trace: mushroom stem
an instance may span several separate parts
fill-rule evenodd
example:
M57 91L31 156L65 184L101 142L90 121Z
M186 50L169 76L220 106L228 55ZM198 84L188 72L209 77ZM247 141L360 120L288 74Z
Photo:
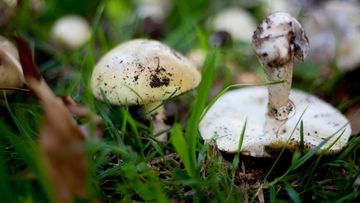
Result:
M165 110L164 106L161 101L157 101L159 102L155 102L145 105L144 108L144 112L146 113L146 117L150 120L152 121L153 129L152 135L157 135L156 139L159 141L163 142L167 141L167 132L166 132L170 127L163 121L166 119Z
M299 22L288 14L283 12L277 12L268 16L257 28L254 33L252 42L253 48L260 62L264 68L267 80L272 81L282 80L283 84L272 85L268 87L269 100L268 105L268 116L279 121L283 121L288 119L290 114L294 112L294 107L292 103L289 99L292 79L293 63L294 56L302 62L307 55L309 47L308 39L304 31Z
M294 108L291 101L289 100L289 96L291 88L292 81L293 63L291 62L275 68L268 67L270 66L265 65L264 70L268 81L283 81L283 83L268 86L268 99L269 97L268 106L268 114L269 116L278 120L286 120Z

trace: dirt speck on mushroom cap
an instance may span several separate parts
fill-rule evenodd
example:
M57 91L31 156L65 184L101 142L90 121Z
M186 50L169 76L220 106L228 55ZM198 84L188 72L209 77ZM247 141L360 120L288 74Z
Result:
M103 99L101 92L102 90L112 104L141 104L164 100L173 94L173 96L179 95L196 87L201 80L201 76L198 70L183 56L167 46L157 41L153 40L138 39L123 43L113 49L102 58L94 68L91 80L91 84L94 95L101 100Z

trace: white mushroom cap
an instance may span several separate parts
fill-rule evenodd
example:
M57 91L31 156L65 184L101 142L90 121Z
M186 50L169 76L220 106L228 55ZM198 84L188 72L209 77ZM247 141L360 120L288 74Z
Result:
M186 56L192 64L194 64L199 70L201 69L206 58L206 52L203 50L199 48L200 49L195 49L190 51Z
M84 44L89 38L91 33L91 31L90 27L88 23L83 17L75 15L69 15L61 18L56 21L52 29L51 34L52 39L54 39L56 43L57 43L70 49L74 49L78 48Z
M338 64L340 71L347 71L356 68L360 63L352 63L352 59L348 62L348 55L350 50L355 52L354 56L358 50L353 49L348 46L351 41L356 41L355 37L358 37L360 32L360 4L353 1L330 1L325 3L323 7L310 11L304 15L302 21L312 48L309 55L312 61L318 65L321 68L325 69L329 67L335 57L337 56L336 60L339 60ZM345 50L346 54L342 54ZM335 53L339 52L339 54Z
M201 79L201 74L185 57L162 43L154 40L136 39L124 43L117 46L104 56L100 60L94 68L91 80L91 86L94 96L103 101L102 90L111 104L128 104L132 105L139 104L146 104L167 99L171 96L179 95L198 86Z
M142 18L150 17L154 20L158 22L163 22L166 17L171 9L172 3L172 1L170 0L137 0L138 4L138 15Z
M199 128L202 138L206 141L214 140L218 148L223 151L233 153L238 151L239 142L240 136L246 120L247 124L241 148L242 153L257 157L268 156L266 149L280 149L284 146L291 149L300 145L300 125L298 121L301 119L304 125L304 145L308 148L313 148L335 133L336 135L331 138L321 149L325 149L330 145L344 132L337 142L331 148L330 152L334 152L343 148L346 144L351 134L351 129L347 119L343 115L330 105L314 96L308 94L298 90L292 90L290 94L290 99L294 104L295 108L295 114L286 121L281 124L273 119L268 119L267 115L267 106L268 96L266 87L252 87L229 91L217 100L201 121ZM291 136L293 130L293 135Z
M263 1L265 9L266 9L268 13L279 12L279 11L284 12L290 13L291 15L295 15L299 12L299 8L301 8L301 1L293 0L282 0L270 1L266 0L268 1Z
M340 48L338 54L337 64L340 70L347 71L349 71L360 66L360 32L358 32L348 39L343 42L340 46Z
M218 13L214 19L213 24L213 29L216 31L225 31L229 33L234 40L244 41L249 42L251 42L252 35L254 30L256 29L256 25L255 21L251 15L246 11L240 8L228 8Z
M21 66L19 62L19 58L18 53L16 48L10 41L5 38L0 36L0 86L5 87L17 87L21 86L24 82L23 74Z

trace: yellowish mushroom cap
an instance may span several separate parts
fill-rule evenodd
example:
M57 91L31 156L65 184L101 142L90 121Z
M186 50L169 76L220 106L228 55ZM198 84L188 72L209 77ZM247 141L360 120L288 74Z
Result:
M192 89L199 85L201 78L201 74L185 57L167 46L155 40L137 39L120 44L100 59L93 71L91 81L91 88L96 98L100 100L104 100L103 93L110 103L118 105L126 104L133 105L146 104L167 99L171 96L179 95Z

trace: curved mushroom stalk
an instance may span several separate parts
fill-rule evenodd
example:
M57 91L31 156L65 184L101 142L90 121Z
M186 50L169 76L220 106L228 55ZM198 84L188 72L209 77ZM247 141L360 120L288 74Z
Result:
M270 117L280 121L288 119L289 115L293 112L294 107L289 99L292 79L293 61L294 56L301 61L306 57L309 49L308 39L299 22L288 14L280 12L277 12L267 17L255 31L253 37L253 48L264 69L268 81L272 81L283 80L282 84L268 86L269 101L268 106L268 114Z
M156 102L148 104L144 106L144 112L147 113L147 118L152 121L153 130L152 135L156 136L156 140L160 141L161 142L166 142L168 138L168 134L167 131L171 128L163 121L166 119L165 110L164 106L161 101L157 102Z

